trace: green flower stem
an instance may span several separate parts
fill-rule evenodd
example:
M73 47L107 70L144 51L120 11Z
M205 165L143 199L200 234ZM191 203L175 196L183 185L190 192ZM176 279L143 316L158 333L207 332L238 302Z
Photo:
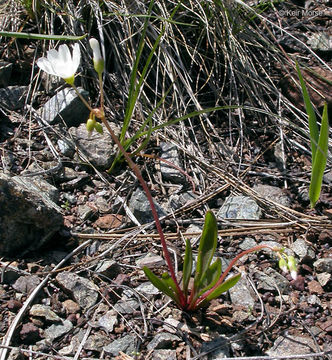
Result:
M264 245L259 245L252 248L244 251L239 254L232 260L215 285L200 297L197 299L193 301L189 302L189 305L188 310L192 310L198 307L199 304L223 282L228 274L232 268L240 258L241 258L247 254L257 251L258 251L264 248L270 249L271 251L275 251L279 253L283 249L273 248L272 247L262 244ZM191 295L195 292L193 291ZM190 298L192 299L192 295Z
M80 99L84 104L90 111L90 112L94 113L94 111L90 104L87 101L81 94L78 90L76 86L73 84L71 85Z
M87 35L88 34L85 34L81 36L59 35L45 35L32 33L16 32L0 31L0 36L16 38L32 39L41 40L50 40L71 41L76 41L84 39Z

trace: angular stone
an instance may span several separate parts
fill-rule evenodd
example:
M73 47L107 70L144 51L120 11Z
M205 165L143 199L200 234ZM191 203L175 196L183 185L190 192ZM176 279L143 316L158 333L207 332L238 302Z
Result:
M323 286L323 287L328 284L331 279L332 276L331 273L328 273L324 272L322 273L318 273L317 275L317 279L321 286Z
M90 335L84 345L84 349L86 350L97 351L99 352L102 351L103 347L107 345L109 342L109 336L108 336L101 334L92 334L94 335Z
M229 289L230 296L231 298L232 304L237 305L245 306L246 307L251 308L254 306L255 302L254 298L253 298L245 280L245 279L241 278L235 286Z
M297 256L301 259L305 258L303 257L308 257L312 259L315 257L315 253L312 248L308 246L304 239L298 238L291 246L291 248Z
M107 169L111 166L117 152L117 147L114 143L110 135L103 125L102 126L104 131L103 134L97 133L96 131L89 133L86 128L86 124L82 124L77 127L72 127L68 130L80 151L84 154L91 163L98 168ZM114 124L110 124L111 127L116 134L118 134L119 130Z
M63 224L63 218L61 214L61 208L56 205L49 197L46 192L44 192L33 184L18 176L12 178L6 175L0 173L0 254L22 254L24 250L28 251L37 249L45 243L54 233L60 229Z
M74 89L70 88L66 88L60 91L44 104L40 111L41 112L41 116L47 123L52 124L64 122L69 126L77 126L87 120L89 115L89 111L83 103L76 93ZM87 100L89 95L88 92L81 88L78 88L79 93Z
M261 215L262 215L260 207L257 204L252 198L245 196L229 196L227 198L217 214L217 217L225 219L242 219L255 220L260 219Z
M113 331L114 327L114 326L118 324L118 321L116 313L113 311L108 311L106 314L99 318L98 323L99 326L109 333Z
M104 347L103 349L105 352L114 356L118 356L120 351L128 355L131 355L136 349L136 337L133 335L128 334L121 338L115 340L109 344L105 346Z
M209 342L204 342L202 346L201 351L202 353L207 352L209 352L209 360L217 360L225 358L228 358L230 355L230 348L226 340L221 336ZM212 351L211 352L212 349L216 349Z
M51 308L50 306L39 304L34 304L31 308L29 312L30 316L34 316L41 317L48 321L55 322L61 322L62 320Z
M180 168L182 167L180 160L179 153L177 148L174 144L162 142L160 144L161 149L161 153L160 157ZM183 183L186 177L178 170L174 167L162 161L160 163L160 169L163 179L163 180L172 182L173 183Z
M73 324L68 320L64 320L61 324L54 324L49 327L46 330L45 328L44 335L45 339L52 343L54 340L66 334L73 328Z
M262 289L266 291L275 291L277 286L278 287L282 294L287 294L290 290L290 282L282 275L278 272L271 268L266 268L263 275L263 273L257 273L257 278L259 281L257 287L257 289Z
M142 268L145 266L151 269L154 268L156 268L165 265L165 260L159 255L154 255L150 253L148 253L142 258L141 258L136 261L136 265Z
M165 333L159 333L156 335L154 337L149 343L147 346L147 350L161 349L165 348L174 347L174 344L182 340L181 339L180 337L174 334L163 332Z
M148 200L144 192L141 188L137 188L132 195L129 202L129 208L140 223L145 224L153 221L153 218L150 205ZM165 216L166 214L159 204L158 204L154 201L155 206L159 217Z
M140 305L138 301L134 299L127 299L125 300L119 300L114 306L114 310L121 314L132 314L136 310L138 309Z
M28 276L23 276L19 277L13 285L13 289L23 294L29 294L39 285L40 281L41 281L37 275L26 275Z
M96 286L89 280L70 272L62 272L57 275L56 279L59 284L65 291L71 295L76 302L80 305L83 310L87 310L92 306L96 304L98 298L98 294Z
M31 322L23 324L22 328L20 331L20 337L24 344L32 344L39 340L40 340L40 334L39 329L32 323Z
M319 272L323 272L332 273L332 258L323 258L318 260L313 264L316 271Z
M146 282L144 283L143 283L138 286L137 286L135 290L140 293L142 293L146 296L153 296L159 294L159 290L152 284L150 282Z
M96 267L95 271L97 274L101 274L111 279L113 279L121 272L121 268L119 264L116 261L112 260L102 260Z
M158 350L155 350L152 355L152 360L177 360L177 355L176 350L173 350L162 349Z

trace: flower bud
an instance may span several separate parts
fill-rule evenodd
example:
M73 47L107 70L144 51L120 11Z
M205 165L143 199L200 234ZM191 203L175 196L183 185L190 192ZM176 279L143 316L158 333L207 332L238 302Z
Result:
M102 125L98 122L96 122L94 127L95 129L98 133L103 134L103 129Z
M86 123L86 128L88 132L92 132L94 129L96 124L96 120L94 120L90 118L89 118Z
M90 46L93 51L93 58L94 68L98 74L99 75L101 75L104 69L104 60L101 54L99 43L95 38L91 38L89 41Z
M288 268L286 260L285 260L282 256L279 261L279 268L284 272L288 272Z
M289 256L288 259L288 265L287 263L288 268L290 271L291 276L295 281L297 277L297 266L295 258L293 256Z

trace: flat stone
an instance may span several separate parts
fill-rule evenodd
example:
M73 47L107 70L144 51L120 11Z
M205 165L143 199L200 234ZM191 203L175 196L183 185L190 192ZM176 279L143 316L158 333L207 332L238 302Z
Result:
M102 352L104 346L106 346L109 342L109 336L101 334L92 334L94 335L90 335L84 345L84 349L86 350Z
M240 249L244 251L247 250L251 249L252 248L257 245L257 242L252 238L245 238L244 241L239 244Z
M185 193L176 194L172 194L168 202L168 205L171 209L176 210L181 207L195 200L197 196L194 193L190 192L183 192Z
M262 213L260 208L256 202L252 198L245 196L230 196L226 198L224 203L218 212L217 215L218 218L227 219L241 219L256 220L261 218Z
M267 199L267 200L271 200L280 204L284 206L288 207L291 205L291 201L289 197L283 190L278 187L273 186L269 185L258 184L253 187L254 192L255 191L261 196Z
M122 215L116 214L107 214L102 216L101 216L94 222L94 226L95 225L101 229L105 229L108 230L120 227L122 225L123 217Z
M270 357L276 356L281 357L286 356L284 357L295 355L307 354L312 352L315 353L317 349L314 342L311 337L288 335L286 336L280 336L276 339L272 348L266 352ZM314 360L314 357L307 357L306 360Z
M332 276L331 273L323 272L324 273L319 273L316 275L317 279L321 286L323 286L323 287L328 284L331 279Z
M177 355L176 350L158 349L160 350L155 350L152 355L152 360L177 360Z
M54 324L49 327L44 331L44 335L45 339L52 343L54 340L66 334L73 328L73 324L69 320L65 320L60 324Z
M159 333L156 335L154 337L148 344L147 346L147 350L161 349L165 348L174 347L174 345L180 341L182 341L180 337L174 334L163 332L165 333Z
M1 236L0 241L0 256L20 253L22 255L24 251L32 251L37 249L50 239L63 225L63 218L61 214L62 209L53 202L47 193L40 188L36 187L32 182L26 181L26 178L18 176L12 177L0 173L0 232Z
M80 311L80 307L77 303L70 299L66 299L62 304L65 309L67 314L75 314L79 312Z
M98 133L95 131L91 133L87 131L85 122L77 127L72 127L68 130L71 136L77 146L92 164L97 167L103 169L108 169L111 165L114 159L117 152L117 147L112 140L111 136L103 125L103 134ZM118 134L119 130L114 124L110 124L111 127L116 134Z
M19 334L20 334L20 338L24 344L32 344L39 340L40 340L40 333L39 329L32 323L31 322L23 324Z
M322 287L319 283L319 282L315 280L311 280L313 281L308 282L308 288L310 293L312 294L316 294L320 295L324 293L324 291Z
M74 89L70 88L66 88L61 90L49 100L44 104L40 110L41 116L47 123L52 124L65 122L67 126L76 126L84 122L88 119L89 115L89 109L83 104L81 100L76 93ZM79 93L87 100L89 95L88 92L81 88L78 88Z
M77 214L80 219L84 221L90 218L94 212L94 210L89 206L85 204L81 205L79 205L77 209Z
M152 283L148 282L144 282L135 288L136 291L143 294L147 296L153 296L159 294L160 292Z
M129 201L128 207L132 212L139 222L143 224L148 223L153 221L153 216L151 210L150 204L144 192L141 188L137 188L133 193ZM165 216L166 214L159 204L154 201L155 206L159 217Z
M13 285L13 289L20 293L29 295L39 284L41 280L39 278L37 275L28 275L26 276L21 276L17 279Z
M106 331L108 332L112 332L114 328L114 326L118 324L118 321L116 313L113 311L108 311L105 315L101 316L98 321L98 325Z
M298 238L291 246L291 248L297 256L301 259L305 258L303 257L308 257L311 259L313 259L315 257L315 253L311 247L306 243L304 239Z
M126 300L119 300L114 306L114 310L121 314L131 314L135 312L140 306L139 302L137 300L133 299L128 299Z
M160 158L164 159L173 164L179 168L182 168L182 165L180 161L179 152L177 148L174 144L163 142L160 143L161 151ZM160 163L160 169L163 179L163 180L172 182L173 183L183 183L186 177L178 170L174 167L162 161Z
M318 260L313 264L316 271L319 272L323 272L332 273L332 258L323 258Z
M241 278L235 286L229 289L230 297L233 305L238 305L244 306L250 308L254 307L255 302L254 298L253 298L249 289L247 286L247 283L245 279Z
M136 349L136 337L133 335L128 334L121 338L115 340L109 344L105 346L104 347L103 349L105 352L114 356L118 356L120 352L120 351L128 355L131 355Z
M56 277L56 279L59 284L66 292L70 294L75 301L80 305L82 309L86 310L90 308L91 306L95 305L98 299L98 292L96 286L90 281L73 273L69 272L60 272Z
M34 316L41 317L48 321L55 322L61 322L62 320L51 308L50 306L39 304L34 304L31 308L29 312L30 316Z
M101 274L111 279L114 279L117 275L121 273L121 269L120 264L113 260L103 260L97 264L95 271L97 274Z
M160 267L164 265L165 265L165 261L160 255L156 255L149 253L142 258L141 258L136 261L136 265L142 268L145 266L149 268L150 269Z
M285 277L275 270L271 268L266 268L263 275L263 273L257 273L258 284L257 285L257 289L261 289L267 291L275 291L277 286L278 287L282 294L287 294L290 290L290 283Z

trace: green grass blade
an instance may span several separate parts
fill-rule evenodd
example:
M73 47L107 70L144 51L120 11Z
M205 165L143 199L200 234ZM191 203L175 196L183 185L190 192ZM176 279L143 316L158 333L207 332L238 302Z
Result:
M319 136L319 132L315 112L313 107L304 81L298 64L296 61L296 67L298 74L301 86L304 101L309 123L310 137L312 156L312 162L315 158Z
M323 177L326 165L328 152L329 127L328 114L328 107L325 103L323 111L320 133L318 141L316 154L313 160L312 169L311 180L309 188L309 196L311 207L313 208L318 200L320 195Z
M217 243L217 222L215 217L212 211L209 211L206 213L204 225L199 245L198 252L196 271L194 282L195 291L199 289L199 285L201 281L202 277L204 277L206 272L210 266L212 259L216 249Z
M32 33L16 32L0 31L0 36L18 38L28 39L35 40L49 40L70 41L78 41L83 39L88 35L86 34L85 34L81 36L59 35L45 35Z
M183 270L183 290L186 297L188 293L188 286L190 279L192 271L193 259L191 244L189 239L187 239L184 259Z

